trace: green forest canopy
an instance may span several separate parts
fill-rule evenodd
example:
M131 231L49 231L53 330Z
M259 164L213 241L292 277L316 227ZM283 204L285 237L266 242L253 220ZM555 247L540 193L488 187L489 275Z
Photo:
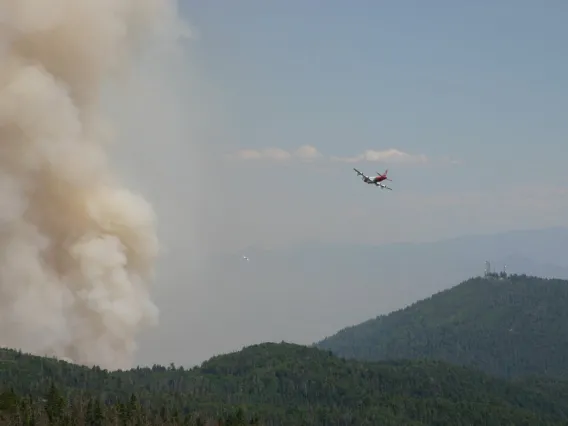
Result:
M475 370L434 361L398 361L371 363L336 358L330 352L299 345L267 343L248 347L235 353L214 357L197 367L189 370L173 366L157 366L112 372L24 354L9 350L0 351L0 381L4 392L0 401L4 416L16 416L25 409L29 419L32 403L17 411L28 394L32 402L45 397L52 416L75 418L80 415L112 421L128 414L133 419L132 408L140 403L137 419L146 419L147 425L160 419L162 424L180 424L186 419L227 417L241 407L240 422L234 417L231 424L242 424L254 415L259 416L260 424L303 425L423 425L435 423L439 425L492 424L560 425L568 421L568 386L565 382L548 380L537 383L513 382L491 377ZM43 408L37 408L37 417L48 412Z

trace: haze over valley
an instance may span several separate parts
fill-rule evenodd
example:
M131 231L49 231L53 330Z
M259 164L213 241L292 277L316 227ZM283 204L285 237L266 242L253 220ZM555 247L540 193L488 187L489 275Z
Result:
M496 272L502 271L505 264L509 273L568 279L568 260L563 256L564 247L568 247L568 229L553 228L544 230L514 231L497 234L471 236L420 244L404 243L373 246L350 244L307 244L269 250L251 247L243 251L232 251L219 254L192 266L193 285L166 284L155 302L162 308L160 327L144 337L138 360L143 364L156 362L189 365L197 364L213 355L232 351L247 345L265 341L311 344L344 328L393 311L455 285L473 276L483 275L486 260L490 261ZM180 268L192 264L181 257L176 259ZM249 256L250 262L243 261L242 254Z

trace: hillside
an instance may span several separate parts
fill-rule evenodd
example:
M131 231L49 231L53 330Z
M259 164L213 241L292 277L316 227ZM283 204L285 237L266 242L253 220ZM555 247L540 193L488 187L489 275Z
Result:
M530 375L541 375L557 378L568 378L568 309L568 281L513 275L504 280L474 278L403 309L348 328L316 344L321 349L330 350L343 357L375 361L389 359L413 359L422 358L442 360L452 363L472 366L497 376L514 377Z
M47 394L48 413L66 413L65 400L83 401L83 410L77 408L68 415L77 416L84 412L93 418L107 418L108 423L121 416L136 420L145 411L146 424L180 424L187 417L201 413L202 417L215 418L238 407L243 407L242 419L257 413L261 424L286 425L412 425L519 424L560 425L568 421L568 384L542 380L538 385L508 382L471 370L438 362L417 362L410 361L371 363L343 360L317 349L291 344L267 344L248 347L238 352L212 358L200 367L189 370L172 367L137 368L129 371L109 372L6 350L1 352L0 379L4 392L0 398L2 416L16 418L19 404L22 411L27 399L18 402L16 396L31 395L32 400ZM233 418L227 425L244 425L246 421ZM115 404L114 408L100 408L98 401ZM135 408L138 400L145 409ZM52 380L55 387L48 393ZM115 405L120 400L125 405ZM59 393L63 398L52 396ZM14 394L7 392L12 387Z

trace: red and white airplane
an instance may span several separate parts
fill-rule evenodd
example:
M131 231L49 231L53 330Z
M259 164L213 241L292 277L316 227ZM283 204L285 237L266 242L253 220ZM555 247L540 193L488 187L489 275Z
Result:
M387 177L388 172L388 168L387 170L385 170L384 174L381 174L377 172L377 176L371 177L367 176L358 170L354 168L353 170L360 176L362 176L362 178L363 182L377 186L381 187L381 189L387 189L392 190L392 188L390 188L383 184L381 182L385 180L392 181L392 180Z

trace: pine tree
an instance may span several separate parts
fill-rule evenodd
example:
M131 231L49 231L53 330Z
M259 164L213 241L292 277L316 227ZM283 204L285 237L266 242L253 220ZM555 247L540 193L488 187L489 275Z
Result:
M59 424L64 414L65 404L66 406L65 400L53 382L52 382L50 386L49 390L46 396L45 408L50 424Z

